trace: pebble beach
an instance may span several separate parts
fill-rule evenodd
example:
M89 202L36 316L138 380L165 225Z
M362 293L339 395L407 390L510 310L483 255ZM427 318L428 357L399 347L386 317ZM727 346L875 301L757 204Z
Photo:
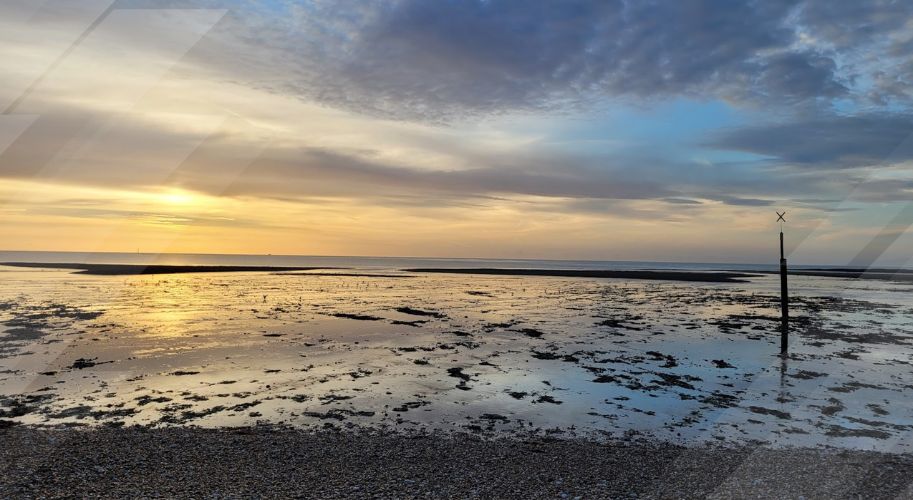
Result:
M47 430L12 428L0 431L0 498L124 497L249 498L638 498L913 498L913 457L876 452L748 447L683 447L653 442L601 443L555 439L481 439L466 435L456 436L337 432L307 432L293 429L247 428L214 430L183 428L149 430L140 428L80 430Z

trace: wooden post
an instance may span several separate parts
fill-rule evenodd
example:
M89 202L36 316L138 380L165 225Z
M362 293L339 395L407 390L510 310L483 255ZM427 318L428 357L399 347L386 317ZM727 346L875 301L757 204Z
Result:
M784 252L784 238L781 226L780 237L780 270L781 292L781 354L784 355L788 352L788 322L789 318L788 309L787 263Z

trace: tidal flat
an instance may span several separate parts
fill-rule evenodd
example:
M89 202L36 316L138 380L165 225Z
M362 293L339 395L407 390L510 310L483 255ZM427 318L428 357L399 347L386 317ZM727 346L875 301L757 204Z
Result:
M302 271L98 276L58 270L0 267L0 427L46 427L245 428L268 425L302 430L469 435L484 439L538 438L616 442L650 441L682 446L704 445L835 448L907 454L913 441L913 326L913 288L906 283L813 276L791 276L791 341L789 357L779 357L779 282L771 275L746 276L743 282L713 283L574 277L412 273L391 269L356 269L336 273Z

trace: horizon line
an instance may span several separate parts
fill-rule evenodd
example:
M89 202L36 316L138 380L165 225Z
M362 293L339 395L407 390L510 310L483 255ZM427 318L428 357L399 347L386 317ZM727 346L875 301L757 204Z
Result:
M257 257L294 257L317 258L356 258L436 260L480 260L503 261L543 261L566 262L584 262L651 263L686 264L721 264L744 265L765 265L765 263L751 262L733 262L650 260L571 258L547 258L525 257L520 258L502 257L451 257L429 256L387 255L341 255L319 254L249 253L210 253L188 252L140 252L106 251L60 250L18 250L0 249L0 253L56 253L79 254L151 255L179 255L202 256L234 256Z
M696 264L746 266L754 266L775 265L775 262L768 263L760 262L732 262L653 260L604 259L540 258L472 257L406 256L362 255L281 254L260 253L208 253L186 252L130 252L108 251L54 250L14 250L0 249L0 253L90 254L129 255L139 255L150 256L161 255L257 257L326 258L395 259L469 261L497 261L550 262L629 263L675 264ZM848 264L795 263L792 265L811 266L839 266L846 267ZM875 267L883 267L887 266L899 268L909 267L905 264L883 264Z

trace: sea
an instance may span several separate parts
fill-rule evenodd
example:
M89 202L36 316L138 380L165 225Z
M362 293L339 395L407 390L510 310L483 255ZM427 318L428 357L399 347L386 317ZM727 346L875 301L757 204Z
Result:
M0 262L78 263L83 264L178 265L221 266L328 267L355 269L395 270L413 268L487 268L540 269L605 270L632 270L743 271L774 271L778 269L778 261L775 257L770 263L653 262L649 261L512 259L405 257L343 256L279 255L163 253L84 252L0 251ZM832 265L792 265L793 269L830 268L840 268Z

